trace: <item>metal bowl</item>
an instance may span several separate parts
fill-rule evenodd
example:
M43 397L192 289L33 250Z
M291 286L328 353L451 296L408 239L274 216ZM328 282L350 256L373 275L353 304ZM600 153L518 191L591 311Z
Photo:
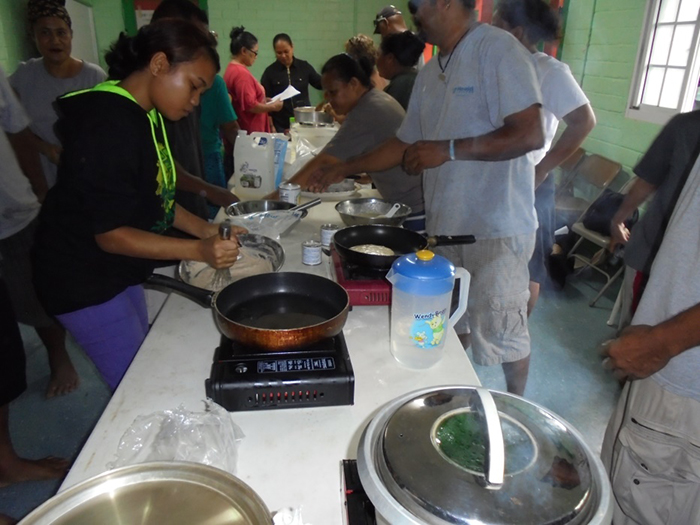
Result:
M152 462L121 468L106 472L76 485L50 499L22 520L22 525L90 525L98 523L102 525L143 524L191 525L199 523L237 525L272 525L272 518L264 502L251 488L238 478L220 469L196 463L176 462Z
M285 262L285 253L283 247L276 241L266 236L248 233L236 236L241 246L254 250L262 258L271 263L273 272L278 272ZM214 270L204 262L184 260L178 266L179 279L186 283L204 288L211 289L208 285L212 282ZM231 277L231 282L255 274L247 270L240 270L242 266L233 265L229 270Z
M329 114L325 112L316 110L316 108L312 106L306 106L302 107L294 108L294 115L295 121L301 124L317 126L333 124L333 117Z
M411 213L412 209L409 206L402 204L398 211L390 218L383 217L392 207L394 203L383 199L373 198L359 198L355 199L350 199L339 202L335 207L345 224L349 226L360 225L383 225L400 226Z
M269 200L252 200L248 201L242 201L231 204L226 209L226 214L232 217L236 216L245 215L251 213L290 209L295 206L295 204L283 201ZM302 218L306 217L308 211L303 209L301 217Z

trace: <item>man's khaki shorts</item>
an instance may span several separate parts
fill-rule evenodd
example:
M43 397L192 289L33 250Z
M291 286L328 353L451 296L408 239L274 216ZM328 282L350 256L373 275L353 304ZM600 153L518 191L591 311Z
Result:
M478 240L475 244L460 246L438 246L435 251L448 259L456 266L465 268L471 275L467 314L455 324L458 335L470 332L474 362L480 365L493 365L521 360L530 354L530 340L527 322L527 304L529 297L529 275L528 264L534 249L535 237L534 233L505 238Z
M700 402L692 398L680 396L664 388L652 378L627 382L607 428L600 456L610 476L614 498L613 524L618 525L687 525L700 523Z

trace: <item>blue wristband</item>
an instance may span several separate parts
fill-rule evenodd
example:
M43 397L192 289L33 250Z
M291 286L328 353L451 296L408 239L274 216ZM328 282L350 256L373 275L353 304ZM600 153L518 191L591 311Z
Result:
M451 139L449 142L449 156L451 161L456 161L454 144L454 139Z

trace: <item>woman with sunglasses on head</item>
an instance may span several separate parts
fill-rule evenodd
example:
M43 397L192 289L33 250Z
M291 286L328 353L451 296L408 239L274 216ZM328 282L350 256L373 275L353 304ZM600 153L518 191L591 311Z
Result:
M116 388L149 329L142 284L160 261L184 259L203 261L216 268L230 267L238 257L237 240L219 240L217 227L186 211L174 202L176 173L163 119L174 121L185 117L197 107L202 92L209 88L220 65L212 37L190 21L166 19L142 27L134 38L122 34L106 55L111 80L84 91L72 93L58 99L58 133L64 147L57 184L51 189L41 210L34 254L34 283L45 310L61 322L90 357L112 390ZM172 227L192 236L187 240L163 235Z
M224 74L224 80L227 86L241 129L249 132L273 132L268 113L280 111L284 105L282 101L271 102L266 96L264 88L248 70L257 60L259 46L257 38L241 26L233 28L230 34L231 41L230 48L232 59Z

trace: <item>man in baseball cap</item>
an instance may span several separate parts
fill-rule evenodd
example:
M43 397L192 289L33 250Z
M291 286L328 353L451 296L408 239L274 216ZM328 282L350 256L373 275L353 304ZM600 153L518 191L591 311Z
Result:
M377 14L374 20L375 29L373 34L379 34L383 37L389 34L403 32L407 30L407 27L403 18L401 11L391 4L382 8Z

